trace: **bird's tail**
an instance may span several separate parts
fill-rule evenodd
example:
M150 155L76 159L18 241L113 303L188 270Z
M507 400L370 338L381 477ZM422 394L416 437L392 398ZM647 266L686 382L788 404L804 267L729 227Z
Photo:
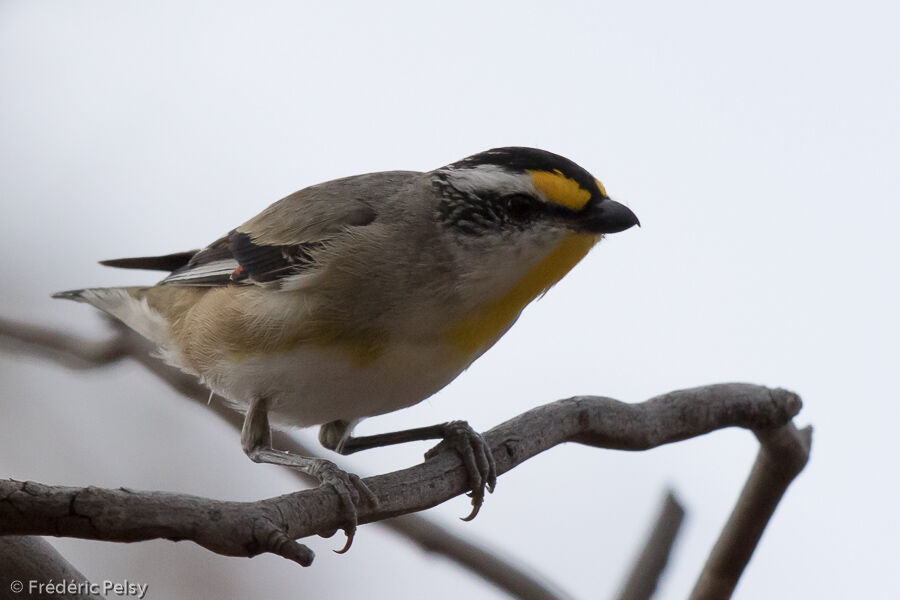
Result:
M167 323L161 315L150 307L144 293L149 288L143 287L114 287L110 288L92 288L59 292L52 295L53 298L61 298L89 304L101 310L119 320L129 327L150 340L158 344L165 344L167 340Z

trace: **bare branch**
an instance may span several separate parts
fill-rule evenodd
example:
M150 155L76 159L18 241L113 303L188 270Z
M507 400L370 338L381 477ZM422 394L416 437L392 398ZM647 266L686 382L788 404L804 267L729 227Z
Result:
M812 427L807 427L798 431L791 422L775 429L765 429L755 432L761 445L755 462L734 509L710 554L691 596L692 600L714 600L730 598L737 583L758 544L764 530L789 485L805 466L808 460L812 441Z
M69 368L84 369L104 367L122 358L134 359L175 391L207 407L239 433L242 425L242 416L220 403L208 404L208 392L196 379L169 366L152 356L153 347L145 340L115 321L109 320L116 333L106 342L90 342L42 327L0 318L0 347L49 359ZM422 515L411 514L383 521L379 524L408 539L424 550L447 558L515 597L525 600L563 600L571 596L539 575L535 568L522 566L521 561L503 556L455 534ZM276 430L272 432L274 446L304 456L320 456L319 450L307 447L286 432ZM296 470L287 469L293 476L307 484L317 485L315 480Z
M797 432L790 420L802 406L798 397L789 392L744 384L724 384L670 393L638 405L626 405L607 398L580 397L540 407L489 431L488 440L498 458L501 473L562 441L575 441L594 446L639 451L732 425L755 430L763 447L736 507L712 553L693 593L694 598L728 598L782 495L809 458L810 429ZM22 499L17 490L28 498L37 491L41 509L28 521L29 532L125 541L161 537L192 540L220 553L250 556L268 550L304 564L310 557L293 539L317 533L328 535L340 526L336 500L325 490L314 490L251 503L230 503L156 492L63 488L7 482L3 506ZM111 363L126 356L134 358L176 390L205 403L205 392L194 380L149 357L150 347L134 334L122 332L107 343L89 344L69 336L0 319L0 341L5 346L50 358L72 368L90 368ZM566 596L523 570L417 516L407 515L384 523L431 551L438 551L520 598L558 598ZM360 522L371 522L432 506L464 491L466 478L455 456L442 455L414 468L366 480L383 500L379 510L364 512ZM198 515L214 518L187 523L171 518L173 503L192 506ZM311 456L312 452L282 433L277 442L280 447ZM86 517L103 525L98 531L79 534L74 522ZM241 417L217 404L214 411L237 428ZM43 509L77 505L81 508L72 514ZM123 500L122 504L103 510L107 500ZM9 520L0 517L0 532L13 533L3 527ZM76 533L55 529L63 524ZM237 549L235 543L243 539L245 545Z
M21 353L25 352L55 361L71 369L91 369L114 363L131 354L130 341L132 337L123 328L117 328L117 334L107 341L91 342L79 337L42 327L30 325L7 319L0 318L0 339L6 349Z
M191 540L217 553L234 556L251 556L264 552L275 553L305 565L312 559L307 550L292 540L314 535L330 535L342 526L340 500L332 489L323 487L254 502L226 502L179 494L91 488L52 487L34 483L0 482L0 534L57 535L122 542L154 539ZM496 458L498 474L503 474L533 456L566 441L577 441L601 447L634 450L646 449L734 426L762 430L784 426L799 410L802 402L794 393L746 384L720 384L665 394L639 404L627 404L605 397L577 397L537 407L492 429L484 435ZM380 501L379 507L360 506L359 523L368 523L426 509L468 491L468 478L463 463L456 453L444 452L414 467L364 480Z
M470 569L487 581L504 590L513 597L532 600L563 600L573 598L569 594L531 568L526 568L512 563L497 552L488 550L448 531L433 525L429 520L417 515L405 515L380 523L389 525L415 542L425 551L444 555Z
M659 514L653 528L626 581L619 596L619 600L649 600L653 595L667 563L685 515L685 510L670 490L665 497Z
M3 578L0 582L0 597L14 598L30 596L45 597L44 593L30 592L29 582L34 581L43 583L64 581L69 582L84 582L88 581L80 572L47 542L40 537L20 536L0 536L0 574ZM65 600L100 600L100 596L92 594L84 589L83 593L70 593L66 591L59 594L53 593L53 597ZM16 580L23 585L17 593L15 589ZM7 597L7 590L14 593Z

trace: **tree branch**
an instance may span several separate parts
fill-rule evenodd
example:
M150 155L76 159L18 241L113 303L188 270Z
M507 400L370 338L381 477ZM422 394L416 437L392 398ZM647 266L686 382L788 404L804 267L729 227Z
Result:
M79 370L105 367L125 358L136 361L176 392L206 407L240 433L243 417L221 403L208 403L208 391L195 378L185 374L152 356L153 348L151 344L116 321L108 320L115 333L105 342L91 342L43 327L18 322L0 317L0 348L46 358L68 368ZM533 567L521 565L521 561L488 550L477 543L455 534L422 515L411 514L379 522L382 526L411 541L424 551L443 556L517 598L525 600L563 600L571 596L546 580ZM305 456L320 456L318 449L308 447L286 432L275 430L272 437L275 447ZM317 481L294 469L285 470L305 484L317 485Z
M0 339L4 348L15 352L33 354L56 362L68 368L76 370L93 369L115 363L124 358L134 355L136 337L120 326L116 326L116 333L107 341L91 342L79 337L43 327L26 324L0 317Z
M625 583L619 596L619 600L649 600L653 595L667 563L676 538L685 516L685 510L670 490L666 495L654 526Z
M252 556L269 551L306 566L312 561L311 551L292 540L318 534L328 536L342 527L340 500L333 490L324 487L253 502L227 502L180 494L113 489L58 487L9 480L0 483L0 534L51 535L124 542L163 538L173 540L191 540L215 552L232 556ZM601 447L634 450L646 449L733 426L762 430L784 426L800 410L801 401L794 393L746 384L722 384L664 394L640 404L626 404L609 398L584 396L558 401L531 410L492 429L484 435L496 458L498 474L503 474L533 456L568 440ZM446 452L410 468L364 480L379 499L379 507L360 506L359 523L368 523L427 509L468 491L468 476L460 458L456 453Z
M765 429L755 432L761 444L755 463L734 509L714 546L691 595L691 600L714 600L730 598L737 583L758 544L764 530L789 485L805 466L808 461L812 438L812 427L807 427L798 431L791 422L776 429Z
M644 450L734 425L753 430L761 442L760 453L739 500L694 589L693 598L729 598L779 500L809 458L810 429L797 432L790 420L801 408L800 398L788 391L746 384L722 384L669 393L633 406L603 397L577 397L536 408L491 430L485 436L493 451L501 474L537 454L567 440L611 449ZM91 539L132 541L161 538L175 540L188 539L222 554L247 557L268 551L307 565L313 554L293 540L315 534L329 535L340 527L338 499L327 489L316 489L249 503L225 502L177 494L44 486L38 483L0 482L0 534L66 535ZM40 329L0 320L0 337L9 347L9 340L76 369L108 364L126 356L133 357L175 389L201 402L206 395L196 382L149 357L147 345L133 334L123 333L109 343L89 346L63 334L31 335ZM373 522L429 508L467 490L466 473L457 455L442 454L418 466L365 480L381 501L377 510L362 506L360 523ZM564 596L516 567L418 517L406 516L386 522L427 550L439 550L499 586L522 598L558 598ZM278 444L283 448L313 454L290 437L281 435ZM239 416L218 406L216 412L234 426L239 426Z
M44 597L50 596L64 600L101 600L101 596L93 594L86 590L70 593L67 589L59 593L46 594L30 591L29 582L84 582L88 580L46 541L40 537L20 536L0 536L0 574L4 577L0 582L0 598L16 598L28 596ZM23 586L19 592L15 592L15 582L19 582ZM8 591L13 595L7 595Z

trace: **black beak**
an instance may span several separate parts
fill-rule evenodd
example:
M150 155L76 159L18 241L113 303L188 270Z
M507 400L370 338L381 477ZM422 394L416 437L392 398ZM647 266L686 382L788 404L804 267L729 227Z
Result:
M585 208L578 220L579 225L589 232L598 234L617 233L628 229L635 225L641 226L637 216L626 206L608 198L604 198L597 202L593 202Z

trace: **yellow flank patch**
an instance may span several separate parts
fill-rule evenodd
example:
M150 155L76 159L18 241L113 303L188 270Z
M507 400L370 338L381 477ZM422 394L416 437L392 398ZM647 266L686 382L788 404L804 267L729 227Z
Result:
M574 180L565 176L558 170L551 171L539 170L527 170L536 189L540 191L550 201L576 211L582 209L591 197L591 193L583 188Z
M315 328L311 333L310 342L322 348L332 348L340 351L358 367L366 367L376 361L381 355L384 349L383 341L387 335L373 330L348 330L345 324L332 324L328 325L322 324Z
M291 352L302 346L311 345L341 351L358 366L365 366L377 360L383 349L381 332L369 329L362 330L346 327L338 316L322 315L313 321L303 304L291 306L292 295L286 292L277 294L255 287L192 288L169 286L158 286L149 289L147 296L152 308L162 307L168 311L163 313L169 323L169 332L180 352L194 371L202 373L223 357L237 364L254 357L278 355ZM272 297L281 301L273 305Z
M484 352L509 328L527 304L554 285L584 257L597 241L598 237L588 234L573 234L566 238L539 263L530 269L521 280L508 291L505 295L483 307L474 314L453 325L447 332L447 340L467 358Z
M241 340L242 350L232 350L229 356L236 363L255 355L276 355L292 352L302 346L313 346L323 349L338 351L359 367L365 367L377 360L383 350L382 340L384 336L372 330L357 330L343 324L324 321L304 327L300 322L277 333L267 328L253 335L248 335Z

